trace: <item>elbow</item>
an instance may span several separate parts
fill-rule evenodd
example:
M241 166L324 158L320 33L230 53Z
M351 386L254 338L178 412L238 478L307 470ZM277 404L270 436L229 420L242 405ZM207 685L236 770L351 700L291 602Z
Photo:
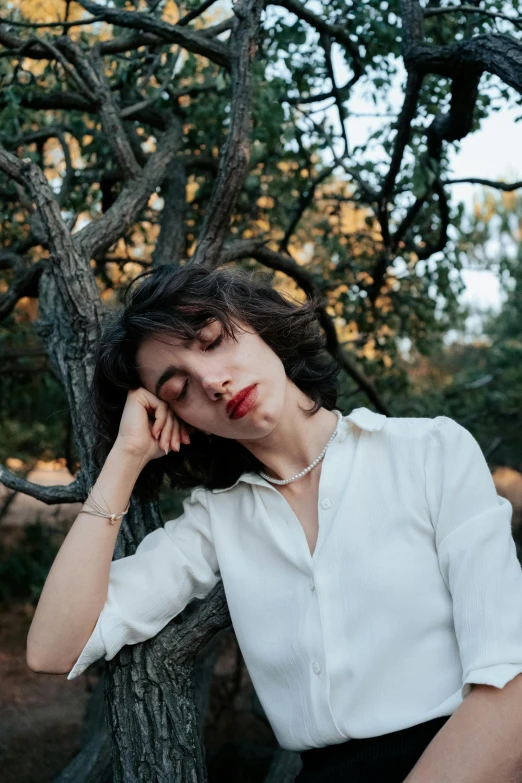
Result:
M56 674L68 674L73 666L64 665L63 662L53 661L47 660L41 656L37 655L34 650L27 648L26 653L26 663L29 669L35 673Z

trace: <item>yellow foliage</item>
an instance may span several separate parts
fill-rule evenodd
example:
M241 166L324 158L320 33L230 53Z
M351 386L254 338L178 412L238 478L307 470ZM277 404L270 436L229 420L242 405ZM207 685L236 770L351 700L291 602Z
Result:
M11 470L16 470L23 469L24 465L23 461L18 458L12 457L6 459L6 463L7 467Z
M305 302L307 298L305 293L297 285L294 280L280 272L276 271L273 280L273 288L283 295L299 302Z
M111 301L116 299L116 295L114 289L110 288L108 289L104 289L106 290L100 292L100 299L106 303L112 302Z
M390 356L386 354L385 354L382 356L383 362L386 368L390 368L392 366L393 362Z
M186 197L187 203L191 203L194 199L199 187L198 183L192 179L189 179L186 186Z
M370 338L364 345L361 352L364 357L370 360L374 360L377 356L377 352L375 348L375 342L374 338Z
M48 63L45 59L37 60L25 58L22 63L22 68L24 71L28 71L37 77L41 77Z
M270 230L270 224L267 220L263 219L259 219L255 221L255 225L261 229L262 231L266 231L266 232Z
M265 209L269 209L273 207L275 203L273 198L269 196L262 196L257 200L257 204L260 208Z
M393 308L392 303L390 297L383 295L379 295L376 299L375 303L377 308L384 314L390 312Z
M340 326L339 333L339 337L343 342L348 341L352 341L356 340L359 335L359 331L358 326L356 322L352 320L351 322L345 323Z
M162 19L167 22L171 24L177 24L180 17L178 5L172 0L168 0L164 8L162 15Z
M29 21L36 22L50 22L63 21L65 14L66 5L64 0L17 0L15 6L19 9L22 16ZM68 21L76 21L82 18L90 16L82 7L75 3L72 3L69 10L68 17Z
M502 192L501 197L503 205L505 209L510 211L514 211L516 207L517 195L515 191L509 192Z

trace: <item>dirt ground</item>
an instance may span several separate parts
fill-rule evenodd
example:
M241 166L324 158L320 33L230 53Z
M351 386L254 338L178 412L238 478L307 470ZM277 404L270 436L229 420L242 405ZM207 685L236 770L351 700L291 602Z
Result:
M30 621L30 607L16 605L8 608L1 607L0 640L0 678L1 686L0 709L0 766L2 783L50 783L79 750L80 728L84 710L94 678L82 677L68 681L65 675L49 675L32 672L27 666L25 660L25 644Z

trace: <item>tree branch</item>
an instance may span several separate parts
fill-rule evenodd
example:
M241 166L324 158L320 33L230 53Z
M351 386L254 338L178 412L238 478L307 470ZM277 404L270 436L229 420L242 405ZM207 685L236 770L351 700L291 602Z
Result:
M287 252L289 242L306 209L312 204L315 195L316 187L329 177L335 168L335 165L326 168L311 182L306 190L302 192L299 199L279 247L279 252Z
M334 39L345 48L351 59L353 72L353 76L348 85L351 86L359 79L363 72L362 65L356 45L350 38L349 32L344 26L336 24L329 24L320 16L307 9L297 0L270 0L271 4L282 7L289 11L313 27L320 33L324 34Z
M38 298L38 283L47 263L46 259L25 267L18 265L15 269L15 273L7 291L4 293L0 294L0 321L6 318L13 310L19 300L24 297Z
M57 48L61 51L74 66L81 78L86 84L99 109L102 124L105 135L117 162L124 175L124 179L133 179L139 177L141 173L141 168L137 162L126 134L106 78L98 46L93 46L89 62L79 47L66 36L58 39L56 43Z
M460 184L464 183L481 185L498 189L506 192L510 192L522 188L522 180L514 183L507 183L479 178L463 178L461 179L456 179L446 180L441 184L445 185Z
M157 266L165 264L178 264L182 256L185 242L186 187L186 172L182 160L178 157L171 162L167 170L167 174L162 184L162 193L164 200L164 205L160 220L160 230L152 258L152 265Z
M111 246L132 226L141 210L145 207L150 196L160 184L165 176L165 172L179 148L182 137L182 129L179 121L176 117L172 117L170 124L158 144L157 149L150 157L138 178L127 183L114 203L99 219L90 223L73 236L75 247L90 259L105 251Z
M425 18L444 14L453 13L476 14L496 19L497 18L507 21L515 25L517 29L522 30L522 25L520 17L512 17L497 11L493 11L476 6L454 5L434 8L427 8L422 11Z
M230 55L232 90L231 100L230 125L227 138L221 150L216 181L201 228L199 240L192 262L214 266L229 228L231 215L248 171L250 156L250 140L252 84L252 66L257 47L256 39L258 35L264 0L238 0L234 8L235 18L230 40Z
M85 495L81 480L77 479L68 485L48 486L39 485L21 478L17 476L0 464L0 483L9 489L26 494L49 505L53 505L61 503L72 503L85 501Z
M490 33L473 37L454 45L440 46L428 44L414 44L404 58L408 68L417 69L420 74L432 73L452 78L462 66L473 67L487 71L498 76L503 82L522 94L522 43L507 35Z
M64 274L58 276L58 283L72 323L78 328L82 328L82 324L101 322L99 295L92 271L79 256L71 238L70 233L62 218L58 203L41 169L26 158L21 160L0 147L0 170L27 188L33 201L36 205L51 254L50 265L60 264Z
M90 0L78 0L79 4L98 19L102 19L116 26L133 29L153 34L164 41L180 45L187 50L206 57L219 65L229 67L229 62L226 46L221 42L184 28L183 26L170 24L149 14L122 10L98 5ZM101 53L108 53L108 49L101 48Z

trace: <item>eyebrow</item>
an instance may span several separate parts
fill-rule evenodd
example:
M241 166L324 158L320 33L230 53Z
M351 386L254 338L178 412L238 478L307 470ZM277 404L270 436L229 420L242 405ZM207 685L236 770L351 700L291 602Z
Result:
M158 379L155 386L155 395L159 398L159 393L162 386L169 380L176 375L181 374L181 371L173 365L169 365L163 372Z

